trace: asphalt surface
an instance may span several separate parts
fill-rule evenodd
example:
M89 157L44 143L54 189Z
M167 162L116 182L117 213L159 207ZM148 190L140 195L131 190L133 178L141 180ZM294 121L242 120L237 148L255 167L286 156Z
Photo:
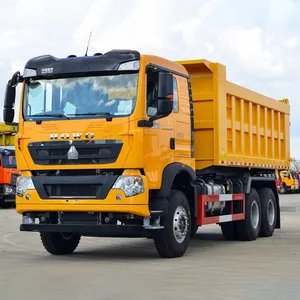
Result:
M283 300L300 299L300 195L281 195L282 217L282 230L276 230L272 238L260 238L253 242L224 242L219 226L215 225L200 228L196 236L192 241L184 257L175 259L163 259L159 258L153 245L153 241L149 239L120 239L84 238L74 254L62 257L52 256L45 251L40 242L38 233L19 232L20 217L13 208L0 210L0 300L38 300L59 299L86 300L131 299L135 300L160 299L202 299L217 300L230 299Z

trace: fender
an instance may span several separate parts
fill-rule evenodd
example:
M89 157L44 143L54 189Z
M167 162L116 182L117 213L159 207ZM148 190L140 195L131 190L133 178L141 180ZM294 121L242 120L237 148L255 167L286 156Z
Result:
M196 174L195 172L190 166L179 163L172 163L168 165L167 165L164 170L162 176L162 182L160 190L157 193L157 197L162 198L167 198L169 197L171 193L172 185L176 176L180 173L183 172L187 174L192 182L196 179Z

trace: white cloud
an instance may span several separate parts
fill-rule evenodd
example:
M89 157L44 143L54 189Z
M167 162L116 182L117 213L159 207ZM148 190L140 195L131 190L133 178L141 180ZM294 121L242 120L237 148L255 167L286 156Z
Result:
M230 49L232 53L235 53L237 61L242 64L244 69L261 77L275 77L284 73L284 64L281 57L276 53L276 49L267 46L272 43L273 39L274 38L265 36L262 29L258 27L251 28L239 28L229 29L220 39L224 46Z
M291 142L290 140L291 148L291 157L293 158L300 159L300 137L298 136L291 136Z
M228 79L277 99L289 98L291 105L292 135L297 138L300 125L300 104L298 96L300 53L299 49L300 27L299 21L300 1L286 0L256 0L245 2L238 0L231 0L229 6L226 0L193 0L185 1L163 0L144 1L132 0L89 0L76 2L69 0L44 1L42 6L38 0L16 0L12 2L0 2L0 59L1 63L0 82L0 95L4 94L5 85L10 76L17 70L22 71L27 60L37 55L50 54L59 57L65 57L70 54L84 55L90 31L93 31L89 53L102 52L117 48L125 48L136 49L142 52L166 57L172 60L205 58L214 61L218 61L226 65ZM296 143L294 138L292 143Z
M285 45L286 47L291 49L296 47L298 44L298 37L296 36L294 36L290 38L285 41Z

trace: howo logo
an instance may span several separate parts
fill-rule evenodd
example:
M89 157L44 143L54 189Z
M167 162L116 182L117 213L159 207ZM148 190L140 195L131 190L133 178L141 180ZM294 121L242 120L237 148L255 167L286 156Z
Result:
M74 133L70 134L68 133L64 133L60 134L60 135L55 133L51 133L50 136L50 140L56 140L60 137L62 139L70 139L72 137L74 139L80 139L82 137L83 133ZM95 136L93 132L89 132L84 135L86 137L84 138L88 138L92 139Z

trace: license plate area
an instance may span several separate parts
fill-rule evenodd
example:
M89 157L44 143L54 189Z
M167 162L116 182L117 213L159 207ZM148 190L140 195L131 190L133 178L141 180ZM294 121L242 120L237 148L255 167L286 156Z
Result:
M98 225L102 224L101 217L101 213L99 212L78 213L71 212L62 212L58 215L60 224L67 224L74 225L78 224L87 225Z

